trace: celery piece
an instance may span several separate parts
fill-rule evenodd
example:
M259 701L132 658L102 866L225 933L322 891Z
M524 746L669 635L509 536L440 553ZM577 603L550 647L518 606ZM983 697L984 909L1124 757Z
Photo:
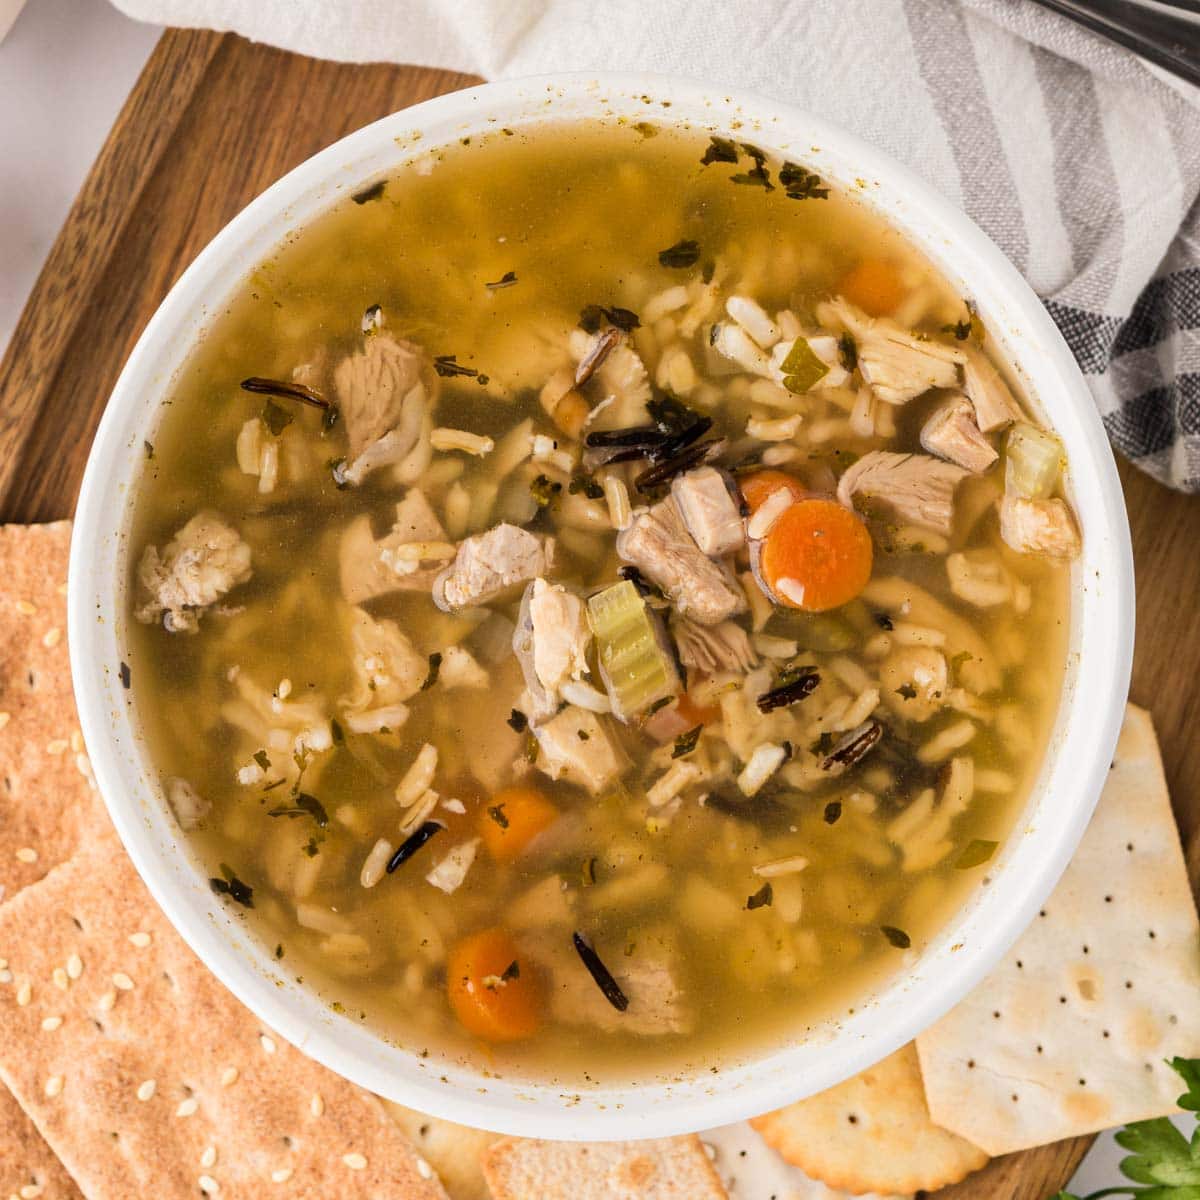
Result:
M801 394L808 391L827 374L830 368L812 349L807 339L798 336L781 365L784 387L792 393Z
M588 622L596 639L601 677L605 684L616 715L625 722L632 719L658 701L674 696L680 689L678 676L658 618L648 607L631 581L621 581L592 596L587 603Z
M1057 483L1065 455L1061 443L1055 436L1028 423L1017 423L1009 431L1006 442L1006 490L1011 494L1032 499L1043 499L1051 495Z

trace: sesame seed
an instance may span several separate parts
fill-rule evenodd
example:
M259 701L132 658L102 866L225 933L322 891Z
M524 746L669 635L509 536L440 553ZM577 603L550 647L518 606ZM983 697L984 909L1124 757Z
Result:
M144 1102L150 1100L154 1095L156 1088L156 1080L150 1079L141 1083L138 1087L136 1093L138 1100Z
M44 1018L41 1024L41 1028L45 1031L52 1032L60 1028L63 1022L63 1017L55 1015Z
M56 589L57 594L65 597L67 594L67 585L65 582L58 585Z
M31 602L27 600L21 599L15 602L15 606L18 612L24 615L34 615L37 611L37 607Z
M60 642L62 634L61 629L54 627L47 631L42 640L42 644L47 648L52 648Z
M134 989L134 984L129 975L123 972L118 972L111 975L112 982L118 989L128 991Z
M432 1179L434 1174L432 1169L428 1163L422 1158L418 1156L416 1159L416 1164L418 1172L424 1179Z
M116 996L115 992L111 990L101 995L97 1003L98 1008L102 1011L109 1011L114 1007L116 1000Z
M151 944L151 937L149 933L143 931L139 931L129 936L128 941L137 948L145 948Z
M292 1176L294 1170L290 1167L284 1167L272 1171L271 1176L271 1180L276 1183L286 1183Z
M83 748L83 743L82 736L79 730L75 730L71 732L70 741L70 746L73 752L79 753Z
M66 991L69 987L69 978L65 969L61 967L54 967L52 974L52 979L55 986L62 990Z
M222 1085L226 1087L230 1086L236 1082L239 1076L239 1070L235 1067L231 1066L226 1068L222 1073L220 1081Z
M201 1175L198 1180L198 1185L201 1192L205 1195L217 1195L220 1190L218 1182L210 1176L206 1175Z
M30 980L24 980L18 989L16 995L16 1000L18 1005L24 1007L30 1003L32 996L32 986Z
M345 1154L342 1158L343 1163L352 1170L362 1170L366 1168L367 1164L367 1159L362 1154L355 1152Z
M73 980L77 980L81 975L83 971L83 964L81 959L78 954L73 953L69 957L66 964L66 970L69 977Z
M0 711L0 729L7 725L11 719L11 714L7 711Z
M0 969L8 968L8 961L6 958L0 957Z
M36 850L30 847L23 847L18 849L15 853L17 860L23 863L31 864L37 861L38 855Z
M66 739L54 739L47 744L46 751L50 756L61 756L67 749L69 744Z
M215 1147L210 1145L203 1152L200 1158L200 1165L205 1168L211 1168L215 1163L217 1159L217 1151Z
M272 1038L266 1035L260 1035L260 1041L263 1051L268 1054L274 1054L276 1051L276 1044Z
M61 1094L64 1082L62 1075L55 1075L48 1078L44 1086L44 1093L49 1098L54 1098Z
M310 1104L310 1110L313 1116L318 1118L322 1116L325 1110L324 1101L320 1094L314 1094L311 1099Z
M277 690L277 695L282 700L287 698L292 693L292 683L290 679L285 678L280 681Z
M179 1103L175 1113L176 1117L183 1118L189 1117L197 1112L198 1106L198 1100L194 1097L189 1097Z
M25 1184L20 1188L19 1195L19 1200L36 1200L44 1195L44 1188L42 1184ZM17 1197L13 1197L12 1200L17 1200Z
M13 980L13 975L11 971L6 968L0 968L0 984L10 984Z

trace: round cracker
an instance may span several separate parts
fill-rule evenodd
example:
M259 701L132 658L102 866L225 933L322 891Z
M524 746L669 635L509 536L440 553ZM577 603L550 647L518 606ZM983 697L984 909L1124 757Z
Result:
M857 1194L869 1192L892 1193L930 1192L957 1182L986 1164L988 1156L970 1142L933 1124L928 1113L916 1050L911 1043L862 1073L823 1093L754 1119L750 1123L786 1161L829 1186Z

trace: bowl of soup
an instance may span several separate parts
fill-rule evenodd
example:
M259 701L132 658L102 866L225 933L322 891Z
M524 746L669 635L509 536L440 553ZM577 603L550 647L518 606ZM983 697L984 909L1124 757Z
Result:
M79 504L69 586L72 658L87 749L118 831L153 894L196 953L262 1020L319 1061L377 1093L443 1117L502 1131L581 1139L677 1133L747 1116L832 1085L907 1041L976 984L1037 912L1084 830L1108 765L1129 678L1132 588L1128 533L1113 461L1090 395L1054 325L1011 265L966 217L881 153L804 112L664 78L573 76L483 86L402 111L343 140L284 177L231 222L178 281L131 354L97 434Z

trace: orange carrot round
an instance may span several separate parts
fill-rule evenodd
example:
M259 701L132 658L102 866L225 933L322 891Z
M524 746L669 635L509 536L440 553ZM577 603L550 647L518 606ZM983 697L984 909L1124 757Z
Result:
M492 1042L516 1041L532 1036L539 1028L542 1003L541 989L532 964L522 958L512 937L502 928L493 927L469 935L452 948L447 960L447 983L449 1003L456 1018L469 1033Z
M842 280L838 289L845 298L868 314L876 317L890 315L897 309L904 298L906 290L896 268L887 261L879 259L866 259L859 262Z
M536 836L551 825L559 814L558 810L536 787L519 785L500 790L485 805L479 816L479 831L493 859L498 862L511 862L519 856Z
M811 496L792 505L781 514L758 547L758 574L778 604L811 612L825 611L845 604L859 595L871 577L873 554L871 536L865 524L855 513L835 501Z
M786 488L795 500L800 500L808 494L807 489L796 477L775 469L764 469L742 476L737 482L743 498L753 514L760 507L770 495L781 488Z

